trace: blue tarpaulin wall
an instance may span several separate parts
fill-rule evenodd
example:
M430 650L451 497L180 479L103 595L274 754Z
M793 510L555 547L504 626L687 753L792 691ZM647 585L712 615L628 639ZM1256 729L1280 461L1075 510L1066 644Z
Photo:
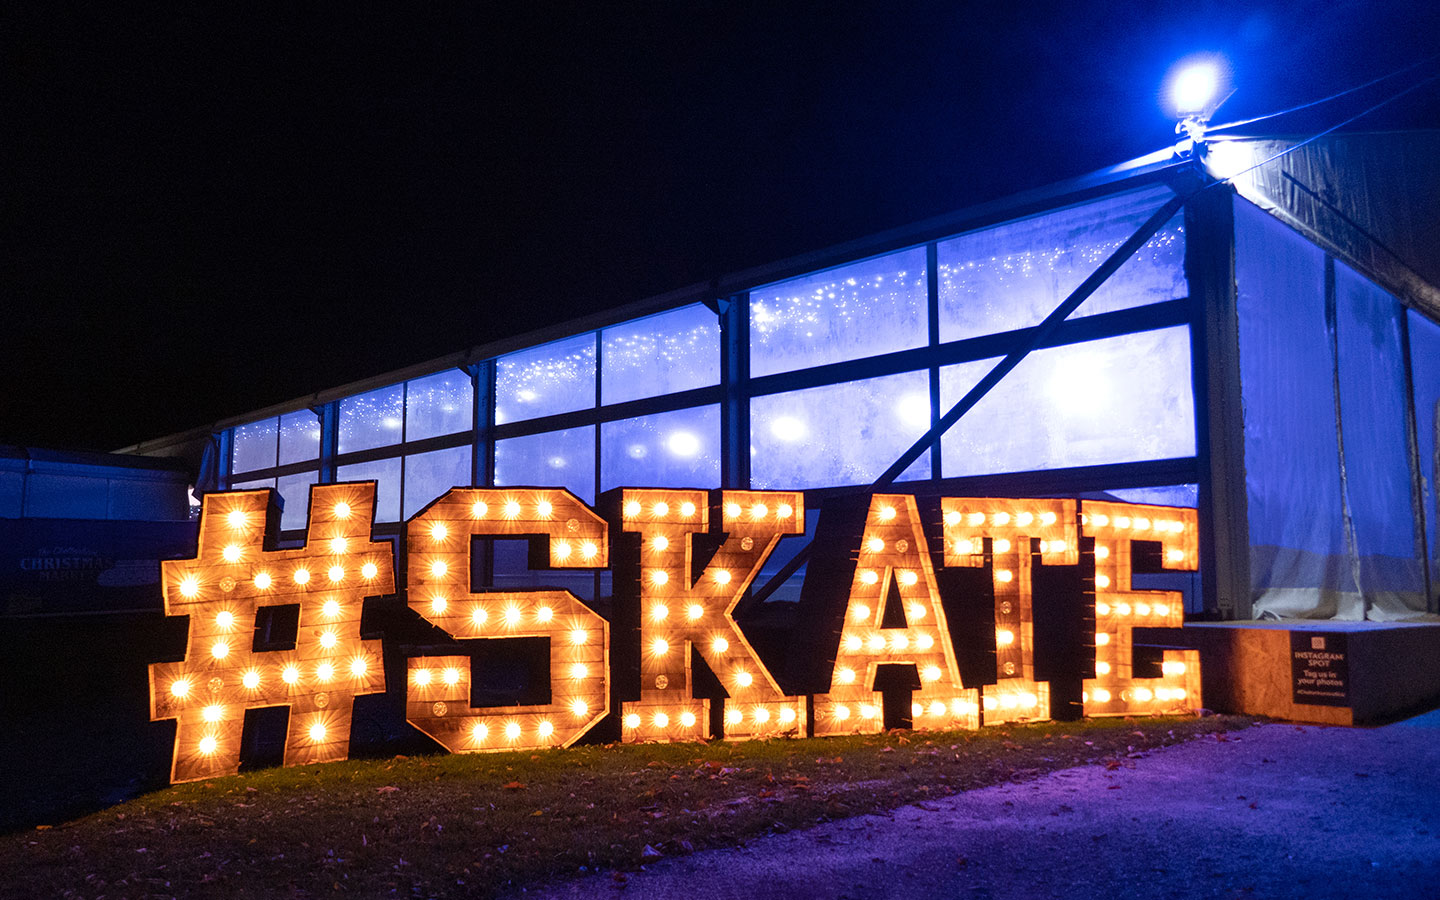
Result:
M1397 620L1426 612L1425 575L1419 542L1409 436L1401 305L1393 297L1342 264L1329 261L1319 247L1246 201L1236 200L1236 271L1253 612L1292 617Z

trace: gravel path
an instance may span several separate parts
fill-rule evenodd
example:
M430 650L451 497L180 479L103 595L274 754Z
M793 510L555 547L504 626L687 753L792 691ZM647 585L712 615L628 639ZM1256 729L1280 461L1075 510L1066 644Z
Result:
M1440 717L1440 711L1375 730L1270 724L1161 751L1112 770L1097 766L1060 771L1032 782L994 787L899 809L890 815L856 818L754 841L745 847L667 859L625 876L603 873L527 891L523 897L606 897L711 900L734 898L1064 898L1068 900L1131 898L1290 897L1321 898L1440 898Z

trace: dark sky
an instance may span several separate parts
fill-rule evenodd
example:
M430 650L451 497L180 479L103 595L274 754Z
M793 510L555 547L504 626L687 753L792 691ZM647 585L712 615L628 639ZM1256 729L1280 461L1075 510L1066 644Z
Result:
M1227 56L1237 91L1217 118L1258 115L1321 97L1440 53L1440 3L1392 2L738 3L673 2L566 4L200 4L161 12L136 4L94 4L83 14L44 4L5 13L0 236L0 443L114 449L506 336L1113 164L1174 142L1160 87L1173 62L1198 50ZM1351 128L1440 126L1440 81ZM1256 129L1300 134L1323 128L1385 96L1390 84Z

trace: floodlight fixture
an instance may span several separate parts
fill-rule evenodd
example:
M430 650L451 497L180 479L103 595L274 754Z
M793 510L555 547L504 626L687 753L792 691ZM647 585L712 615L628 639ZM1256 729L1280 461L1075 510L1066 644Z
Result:
M1177 64L1168 80L1168 92L1169 103L1178 119L1175 133L1184 135L1180 150L1187 154L1197 147L1203 148L1207 124L1214 113L1234 90L1227 90L1228 68L1221 57L1214 55L1194 56Z

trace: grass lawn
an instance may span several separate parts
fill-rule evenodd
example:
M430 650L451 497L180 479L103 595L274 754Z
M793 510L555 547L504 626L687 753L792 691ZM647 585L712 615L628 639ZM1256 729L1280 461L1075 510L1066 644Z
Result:
M1118 766L1150 750L1247 726L1250 718L1220 717L1117 719L991 728L976 732L894 732L876 736L702 744L581 746L557 751L402 757L263 771L157 791L67 824L0 836L0 897L302 897L344 894L366 897L476 897L594 869L615 870L615 878L653 858L739 844L761 835L886 809L1091 762Z

